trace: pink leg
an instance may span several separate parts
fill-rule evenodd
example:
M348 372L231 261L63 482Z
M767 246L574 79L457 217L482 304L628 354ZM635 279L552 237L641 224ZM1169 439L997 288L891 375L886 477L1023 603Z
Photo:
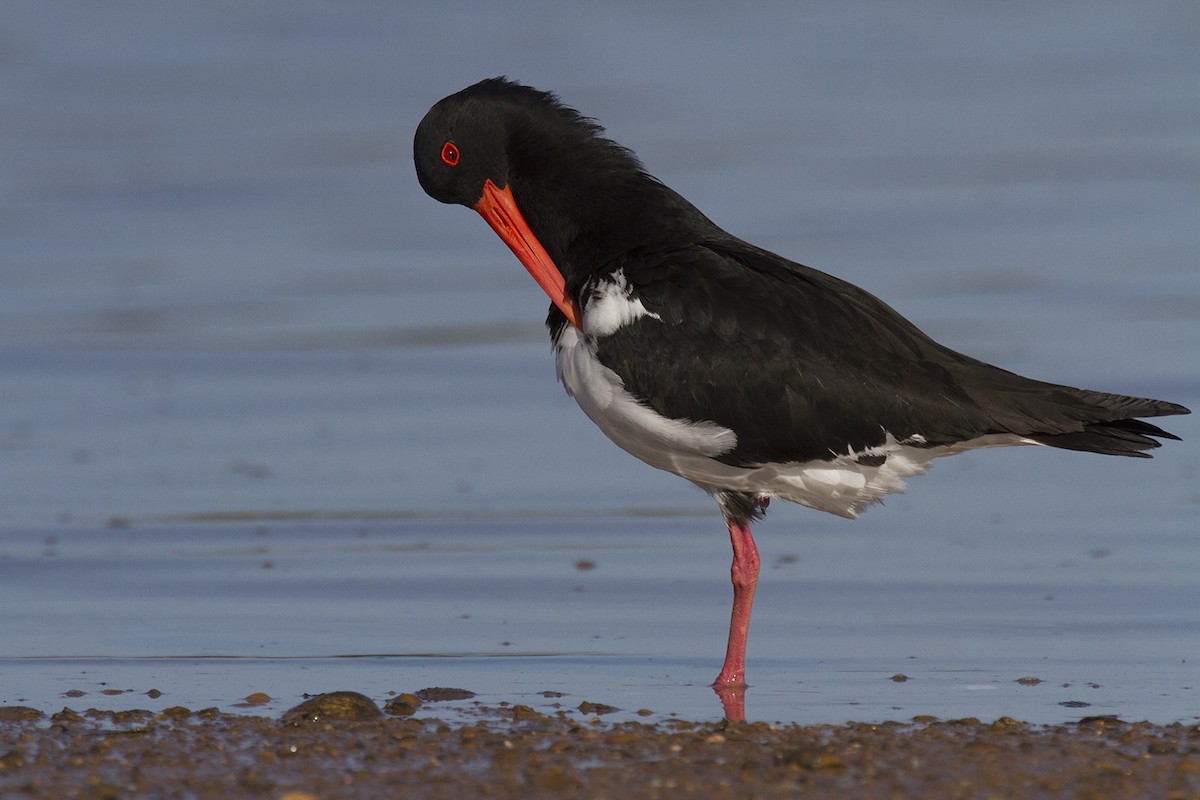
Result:
M745 687L745 654L752 606L760 568L759 554L748 524L728 521L733 553L731 572L734 596L727 650L723 668L713 684L714 689L739 689Z

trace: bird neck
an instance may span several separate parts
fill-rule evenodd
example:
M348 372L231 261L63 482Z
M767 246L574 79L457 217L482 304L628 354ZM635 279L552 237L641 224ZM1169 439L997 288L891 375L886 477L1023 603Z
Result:
M569 291L576 291L590 276L611 265L631 250L676 245L696 240L716 227L696 207L646 172L631 152L598 135L570 136L559 133L515 146L511 154L513 193L529 225L562 273Z

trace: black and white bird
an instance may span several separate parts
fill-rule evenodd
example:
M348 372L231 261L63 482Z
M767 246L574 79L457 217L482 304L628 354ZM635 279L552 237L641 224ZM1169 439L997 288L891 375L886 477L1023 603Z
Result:
M849 283L749 244L722 230L689 202L645 171L635 154L604 137L598 124L559 102L555 95L500 78L483 81L435 103L416 130L413 155L420 184L432 198L478 210L553 300L547 320L561 382L585 413L616 444L644 462L693 481L717 500L733 544L734 603L725 663L713 686L728 695L744 686L746 638L760 560L749 527L774 497L851 518L928 469L933 459L982 447L1034 445L1145 458L1160 438L1178 438L1139 418L1190 413L1180 404L1056 385L1020 376L943 347L875 296Z

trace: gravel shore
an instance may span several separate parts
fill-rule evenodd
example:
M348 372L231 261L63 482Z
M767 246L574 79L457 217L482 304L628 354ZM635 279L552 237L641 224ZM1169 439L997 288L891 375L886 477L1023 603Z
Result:
M1005 717L995 721L919 719L878 724L797 725L733 722L604 722L605 707L587 703L547 715L524 705L473 706L452 720L411 716L423 703L416 695L397 695L382 709L368 698L350 692L316 696L278 718L186 709L62 712L50 715L22 706L0 707L0 795L6 798L245 797L285 800L398 797L555 798L710 797L917 798L1200 798L1200 727L1135 723L1101 716L1062 726L1031 726Z

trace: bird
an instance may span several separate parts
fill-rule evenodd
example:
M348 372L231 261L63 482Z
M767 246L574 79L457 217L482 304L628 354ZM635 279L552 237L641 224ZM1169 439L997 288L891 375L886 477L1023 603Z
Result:
M1140 418L1191 413L1181 404L1064 386L1027 378L954 351L935 341L877 297L853 284L750 244L722 229L682 196L651 175L632 151L607 138L601 124L563 103L557 96L500 76L480 81L435 103L415 129L414 162L419 184L432 199L477 210L552 301L546 321L555 355L557 377L585 414L617 445L645 463L690 480L715 499L728 529L733 552L731 575L734 596L725 659L713 685L730 719L743 718L748 630L761 561L750 527L776 498L851 519L927 470L934 459L980 448L1025 444L1139 458L1174 435Z

